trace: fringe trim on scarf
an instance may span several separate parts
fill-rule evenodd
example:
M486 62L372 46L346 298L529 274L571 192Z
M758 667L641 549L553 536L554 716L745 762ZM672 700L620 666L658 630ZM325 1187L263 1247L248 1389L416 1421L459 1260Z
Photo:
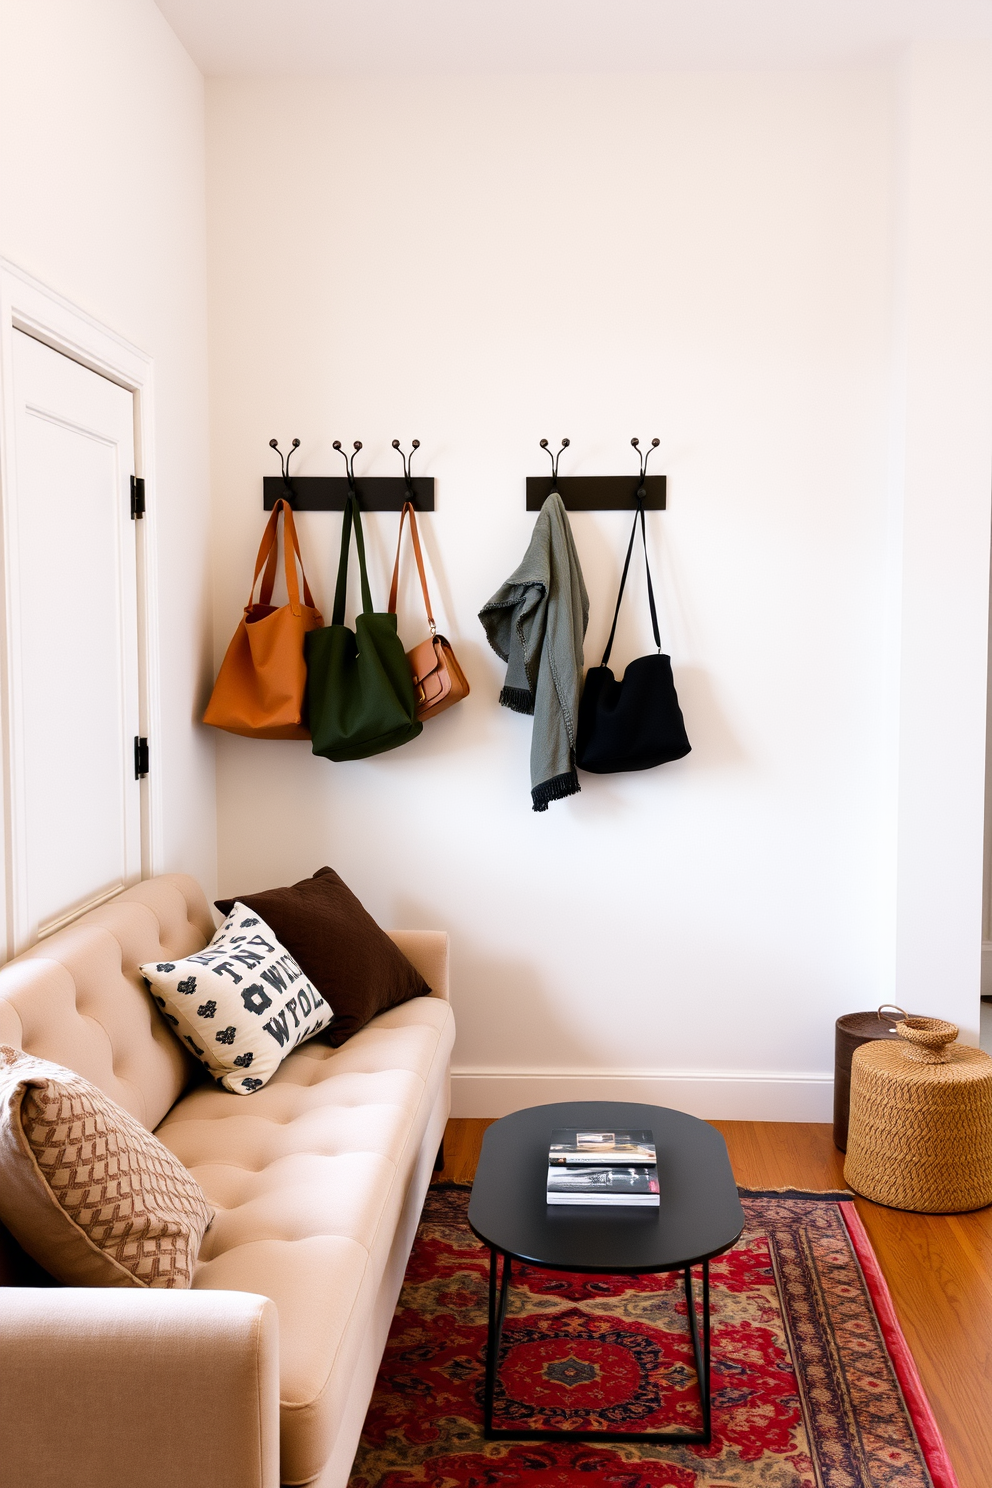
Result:
M535 703L533 694L527 689L508 686L504 686L500 693L499 704L521 714L534 715Z
M533 811L538 812L546 811L550 801L562 799L579 792L581 788L578 781L576 769L573 769L567 773L553 777L532 788Z

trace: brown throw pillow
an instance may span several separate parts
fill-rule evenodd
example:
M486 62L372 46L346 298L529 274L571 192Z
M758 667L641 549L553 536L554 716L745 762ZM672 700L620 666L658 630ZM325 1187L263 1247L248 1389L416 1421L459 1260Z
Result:
M69 1286L190 1287L202 1237L214 1215L196 1182L169 1149L110 1098L75 1072L0 1044L0 1218L25 1252L53 1277Z
M337 1048L379 1013L420 995L430 995L431 989L389 937L384 933L335 871L324 866L311 877L288 887L216 901L216 908L226 916L237 901L245 905L267 923L329 1005L333 1014L327 1033L320 1036Z

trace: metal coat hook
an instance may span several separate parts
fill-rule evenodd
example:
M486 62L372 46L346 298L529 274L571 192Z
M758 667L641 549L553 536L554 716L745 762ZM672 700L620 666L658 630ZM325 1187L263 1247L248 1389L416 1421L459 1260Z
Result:
M355 456L363 447L361 441L354 441L353 452L350 457L344 450L340 440L335 440L332 447L340 453L345 461L350 495L357 496L354 471L354 462Z
M403 453L399 439L392 439L392 446L400 455L403 465L404 477L409 499L413 502L415 495L412 480L411 469L413 454L420 446L420 442L417 438L413 440L409 456Z
M560 448L556 455L552 453L547 439L540 439L540 447L545 450L552 462L552 491L558 491L558 466L561 454L570 444L569 438L563 438Z
M660 438L653 438L649 449L642 452L639 443L639 438L631 438L631 445L637 451L640 461L639 484L635 496L639 500L646 495L645 483L647 462L653 450L659 446Z
M270 447L274 449L280 458L282 479L288 494L285 498L291 507L295 498L295 494L289 479L289 464L293 455L300 445L300 439L294 438L287 454L283 455L276 439L272 438L269 442Z

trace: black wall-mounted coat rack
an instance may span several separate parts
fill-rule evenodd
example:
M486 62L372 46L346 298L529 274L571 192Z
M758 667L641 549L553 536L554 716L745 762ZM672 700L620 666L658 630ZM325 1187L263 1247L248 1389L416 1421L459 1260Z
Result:
M568 511L633 510L636 505L638 493L644 488L644 510L666 510L667 480L665 475L646 476L647 459L660 442L656 437L645 452L641 453L638 438L630 441L640 457L641 467L639 475L613 476L558 476L558 463L562 453L571 443L565 438L556 456L552 453L545 438L539 442L552 460L552 476L535 476L526 478L526 510L539 511L552 490L557 489Z
M403 461L404 475L395 477L371 476L354 476L354 456L362 447L361 441L355 441L353 455L346 455L339 440L333 446L345 459L347 474L341 477L319 476L304 477L290 476L289 462L300 442L296 439L285 457L274 439L269 442L281 459L282 474L263 478L263 507L270 511L279 499L285 499L294 511L343 511L349 495L353 490L362 511L400 511L408 499L418 512L435 510L435 482L433 477L411 477L410 468L413 452L419 448L419 441L414 439L410 456L404 454L397 439L391 442Z

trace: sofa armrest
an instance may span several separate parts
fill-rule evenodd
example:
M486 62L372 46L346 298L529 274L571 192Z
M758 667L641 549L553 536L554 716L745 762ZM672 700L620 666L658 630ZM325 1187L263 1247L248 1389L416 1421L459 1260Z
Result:
M392 930L387 933L401 951L431 987L433 996L449 1001L448 970L448 934L443 931L403 930Z
M7 1287L0 1291L0 1477L8 1485L44 1484L46 1488L257 1488L279 1488L278 1314L270 1299L248 1293L168 1289Z

